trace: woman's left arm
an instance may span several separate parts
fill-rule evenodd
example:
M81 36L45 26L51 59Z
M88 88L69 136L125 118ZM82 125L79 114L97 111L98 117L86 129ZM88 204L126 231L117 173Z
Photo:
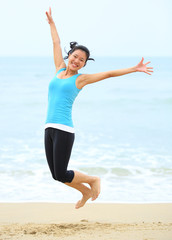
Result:
M143 57L142 60L135 66L130 68L115 70L104 72L93 74L84 74L79 76L81 77L78 77L78 81L76 83L78 88L82 89L85 85L97 82L111 77L115 77L124 75L135 72L144 72L150 75L151 75L152 69L154 68L150 67L147 67L147 66L150 62L145 63L145 64L143 63L144 59Z

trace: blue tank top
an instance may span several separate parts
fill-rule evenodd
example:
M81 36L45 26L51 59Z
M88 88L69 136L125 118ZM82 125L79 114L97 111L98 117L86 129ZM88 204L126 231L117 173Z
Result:
M59 70L55 76L51 81L49 85L48 96L48 108L47 115L46 124L55 124L64 125L73 128L72 115L72 106L74 101L81 89L76 88L76 81L77 77L82 74L77 74L71 77L65 79L61 79L57 77L59 73L67 69L63 68Z

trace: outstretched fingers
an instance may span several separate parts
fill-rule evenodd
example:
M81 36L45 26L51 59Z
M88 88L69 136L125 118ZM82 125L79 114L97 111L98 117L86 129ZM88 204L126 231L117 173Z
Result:
M153 72L152 68L153 70L153 67L148 67L146 66L152 62L149 61L144 64L146 67L146 71L145 72L150 75L151 75L152 71Z
M146 73L150 75L151 75L152 72L153 74L153 69L152 71L153 67L146 67ZM150 63L149 61L147 64Z
M47 11L46 10L47 21L49 16L49 15Z
M147 69L153 69L153 67L147 67Z
M51 11L51 7L49 7L49 13L50 17L52 12Z
M148 62L144 64L147 65L152 62L148 61Z
M52 16L51 7L49 7L49 11L46 11L47 20L49 24L53 21Z
M142 64L144 60L144 57L142 57L141 62Z
M146 73L150 75L152 74L150 73L154 71L148 69L144 72Z

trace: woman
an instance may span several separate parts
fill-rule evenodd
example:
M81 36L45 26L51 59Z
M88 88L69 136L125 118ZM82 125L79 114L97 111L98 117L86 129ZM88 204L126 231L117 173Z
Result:
M53 21L50 7L49 12L46 12L47 20L50 25L52 40L53 40L54 56L54 61L56 69L56 73L49 86L48 108L47 117L45 128L45 150L48 163L53 179L60 181L69 186L76 189L82 193L82 199L77 202L75 207L78 209L83 206L89 198L96 199L100 192L100 181L99 177L93 176L89 176L80 172L71 170L67 170L69 160L74 140L74 130L71 115L72 105L76 97L80 91L82 89L88 84L94 83L105 79L135 72L144 72L148 74L152 72L152 67L146 67L150 62L143 64L143 58L137 66L125 69L116 70L92 74L78 74L78 71L85 66L88 60L95 60L90 57L90 53L87 48L74 42L70 44L71 49L68 53L68 64L67 67L62 56L62 52L60 44L60 40L54 21ZM85 183L89 185L88 188Z

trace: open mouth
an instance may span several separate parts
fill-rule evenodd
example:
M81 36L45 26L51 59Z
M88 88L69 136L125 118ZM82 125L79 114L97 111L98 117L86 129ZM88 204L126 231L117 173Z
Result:
M79 66L76 64L72 63L72 65L75 69L76 68Z

